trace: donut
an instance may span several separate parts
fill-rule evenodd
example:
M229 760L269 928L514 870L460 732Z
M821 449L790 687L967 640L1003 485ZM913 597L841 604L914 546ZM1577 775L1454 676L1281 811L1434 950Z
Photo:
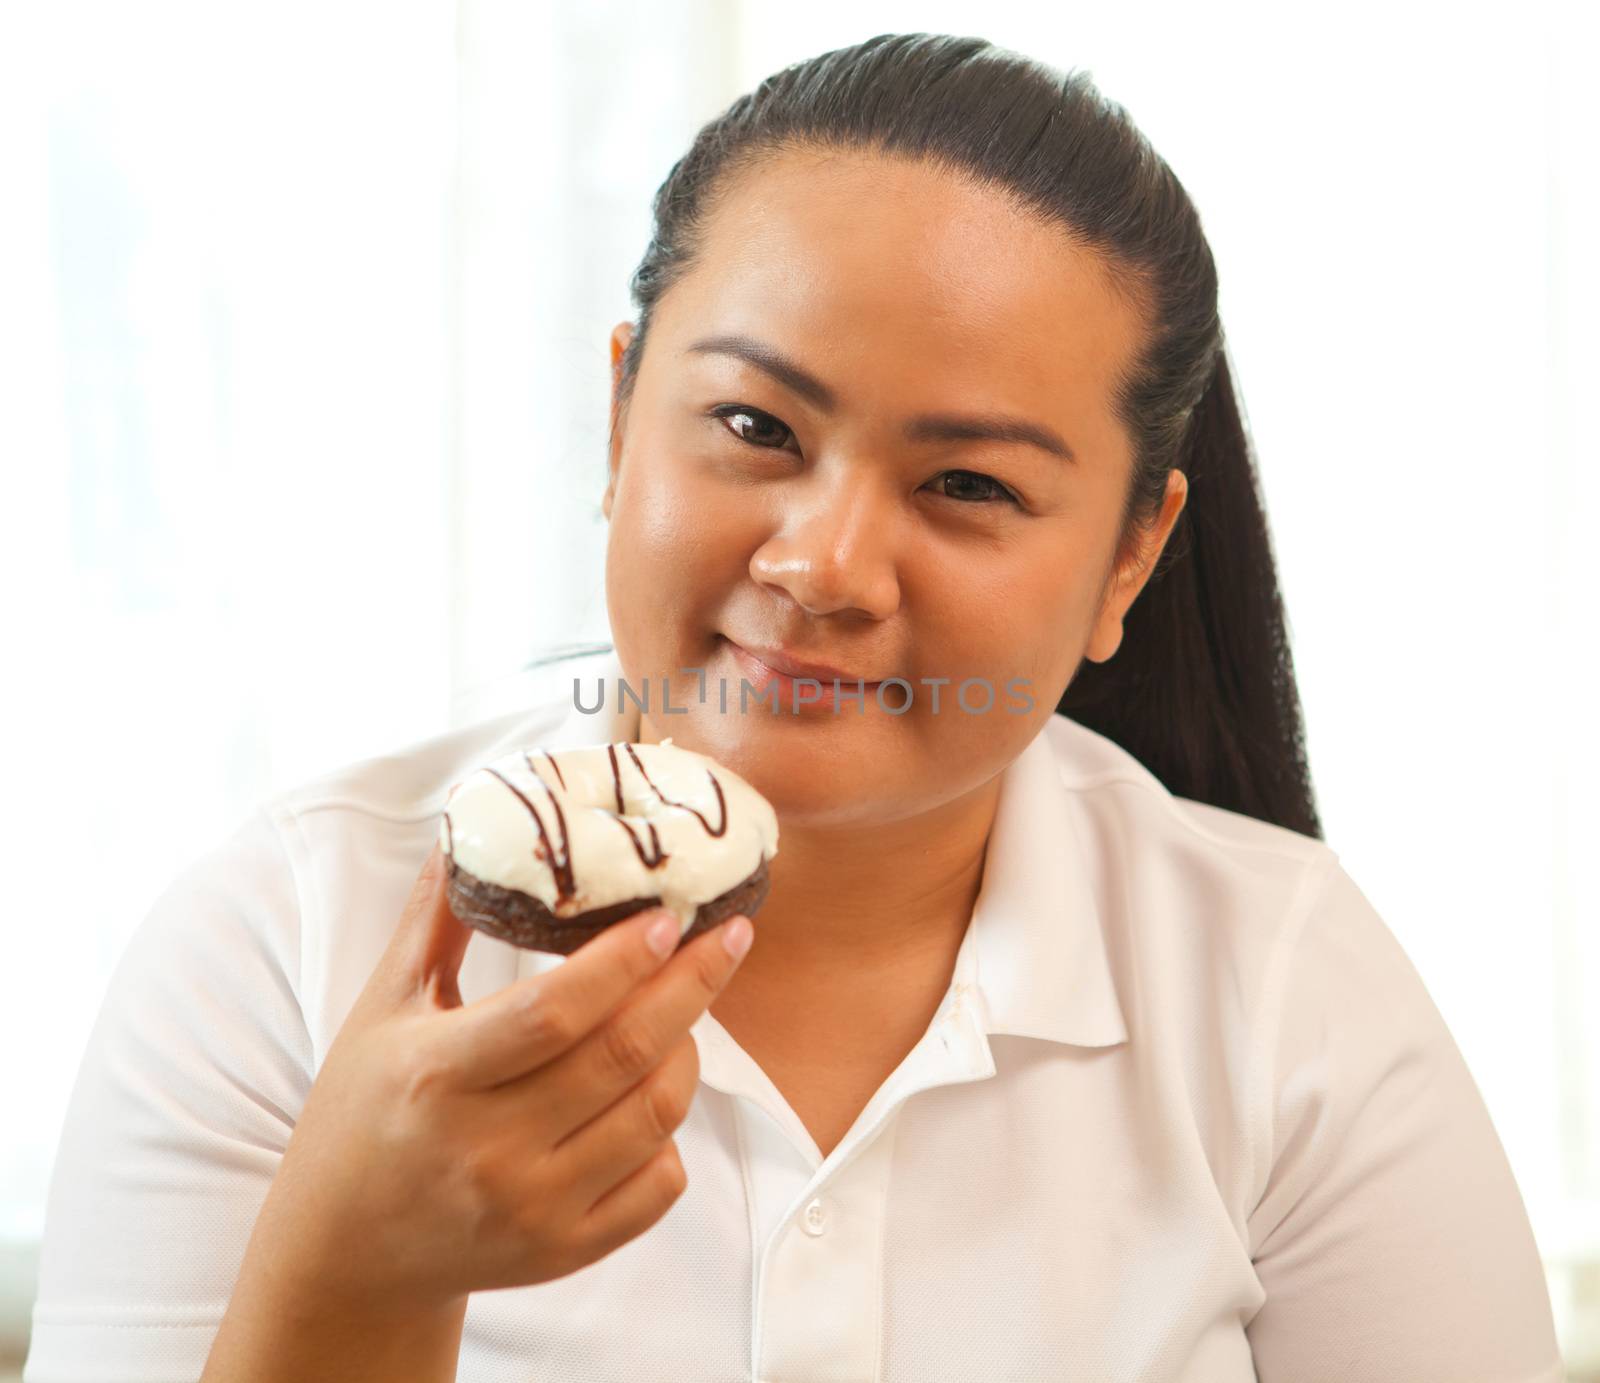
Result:
M739 776L707 756L675 745L669 737L657 744L617 743L553 749L525 747L484 765L450 788L438 834L448 867L447 903L458 920L517 947L568 955L603 930L646 908L664 905L679 919L679 946L738 912L753 919L769 891L768 862L777 852L778 822L771 804Z

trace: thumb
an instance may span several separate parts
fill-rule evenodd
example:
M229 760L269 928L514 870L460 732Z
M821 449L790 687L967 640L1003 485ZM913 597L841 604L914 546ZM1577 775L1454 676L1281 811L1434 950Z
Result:
M401 989L409 997L424 997L433 1007L458 1008L462 1002L457 983L458 972L474 930L459 920L450 908L448 898L450 863L436 839L403 909L386 958L390 961Z

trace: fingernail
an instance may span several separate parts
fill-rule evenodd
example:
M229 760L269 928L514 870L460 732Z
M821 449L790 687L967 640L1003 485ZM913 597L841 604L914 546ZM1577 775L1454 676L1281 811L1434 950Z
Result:
M750 920L742 915L737 915L723 926L723 944L728 954L736 961L741 960L749 950L753 937L753 928Z
M666 958L675 948L680 936L680 929L676 918L670 914L662 917L650 926L646 934L647 945L658 958Z

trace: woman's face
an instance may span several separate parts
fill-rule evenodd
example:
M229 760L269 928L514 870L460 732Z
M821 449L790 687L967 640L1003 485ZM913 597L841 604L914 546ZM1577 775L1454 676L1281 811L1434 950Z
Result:
M651 697L640 739L673 741L716 757L763 792L789 826L884 823L920 813L984 785L1020 752L1051 713L1083 656L1109 658L1130 605L1183 503L1181 474L1139 564L1110 571L1132 446L1112 413L1112 391L1140 340L1137 313L1110 290L1101 261L999 199L918 164L863 155L775 157L737 182L709 221L699 261L659 302L628 410L618 416L603 507L609 522L606 595L618 656L631 687ZM856 700L805 702L812 688L764 678L737 650L779 650L865 680L906 679ZM1007 418L1061 444L969 437L928 419ZM632 330L625 322L612 333L613 370ZM796 372L741 359L739 342ZM681 714L662 712L662 679Z

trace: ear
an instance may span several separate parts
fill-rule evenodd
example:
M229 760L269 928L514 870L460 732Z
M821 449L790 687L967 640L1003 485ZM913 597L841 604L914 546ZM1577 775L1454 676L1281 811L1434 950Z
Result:
M601 507L605 519L610 519L620 465L622 441L618 394L621 375L621 359L633 336L634 325L625 321L614 327L610 337L611 379L610 433L607 467L608 476Z
M1136 551L1113 577L1107 588L1084 655L1089 661L1100 663L1110 660L1120 645L1126 613L1148 580L1187 499L1187 479L1181 471L1173 469L1168 472L1167 487L1161 513L1155 525L1145 532Z

